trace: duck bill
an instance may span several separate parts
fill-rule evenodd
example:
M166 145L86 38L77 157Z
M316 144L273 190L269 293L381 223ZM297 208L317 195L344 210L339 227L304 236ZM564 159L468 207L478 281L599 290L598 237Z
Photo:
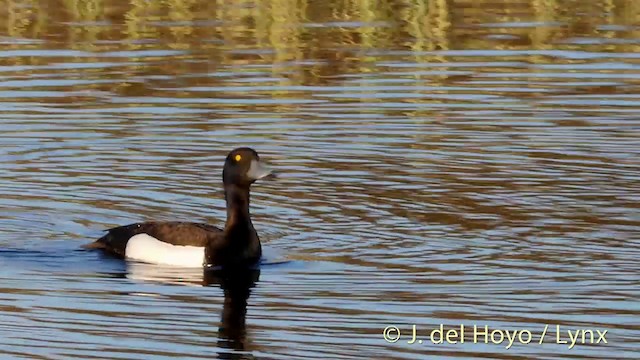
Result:
M275 173L268 165L264 164L260 161L256 160L252 160L250 167L246 175L253 181L268 178L275 177Z

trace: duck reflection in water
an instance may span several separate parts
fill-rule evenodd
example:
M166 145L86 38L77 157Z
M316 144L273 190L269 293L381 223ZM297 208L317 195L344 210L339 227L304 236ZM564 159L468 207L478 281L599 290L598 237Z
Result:
M257 359L249 353L239 353L238 351L251 350L247 348L246 325L247 304L252 289L259 280L260 273L260 269L245 269L236 271L205 270L203 284L209 286L218 284L224 293L224 302L218 336L218 344L219 348L229 349L233 351L221 351L218 355L218 359Z
M173 284L203 286L218 286L223 290L224 300L218 333L217 345L219 349L217 359L250 360L258 359L250 353L252 350L249 339L247 337L246 324L247 304L252 290L260 279L260 269L235 269L231 270L197 269L163 267L149 264L130 262L127 266L126 277L133 280L138 280Z

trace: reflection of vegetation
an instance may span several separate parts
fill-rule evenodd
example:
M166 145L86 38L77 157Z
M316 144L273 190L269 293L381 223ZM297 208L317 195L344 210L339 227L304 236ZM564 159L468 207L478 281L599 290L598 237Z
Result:
M310 33L336 35L328 40L339 41L343 44L360 45L367 48L384 48L399 47L417 50L429 50L449 48L452 40L456 40L453 46L465 46L484 39L467 36L471 25L486 23L534 21L566 23L569 27L580 27L580 22L589 21L593 23L591 31L597 31L594 26L600 24L634 23L640 15L640 3L626 0L592 0L566 3L555 0L453 2L442 0L344 0L340 1L278 0L233 1L177 0L146 1L141 0L0 0L0 6L6 12L0 19L0 32L13 37L41 38L54 33L61 39L86 46L99 40L128 40L131 44L144 40L158 40L177 48L196 42L224 39L226 45L242 48L257 47L275 49L275 58L279 61L297 59L305 44L314 43L308 39ZM556 35L566 32L543 26L531 31L531 27L522 29L531 36L535 47L544 46ZM493 33L504 32L504 28L495 28ZM105 26L104 22L118 25L118 27ZM316 27L329 24L329 29ZM301 26L306 23L312 26Z
M583 46L562 41L573 37L638 38L633 27L602 29L602 25L636 24L640 16L640 3L627 0L592 0L565 2L558 0L491 1L483 0L460 2L441 0L265 0L244 1L176 0L0 0L0 35L12 38L43 40L47 47L91 51L164 49L191 50L190 56L204 58L203 64L240 65L248 62L273 64L274 79L283 85L308 83L310 79L320 82L328 75L353 71L364 73L372 70L371 65L385 55L377 50L404 50L413 56L416 63L444 62L444 57L432 51L463 49L524 49L577 48ZM589 45L601 50L635 52L638 46L632 42ZM166 65L165 70L173 73L192 70L200 64L196 61L188 64L182 62ZM1 62L25 63L25 59L2 58ZM26 44L7 44L5 48L25 48ZM311 60L304 66L290 67L301 60ZM532 25L515 27L505 23L528 23ZM536 57L529 57L527 61L537 61Z

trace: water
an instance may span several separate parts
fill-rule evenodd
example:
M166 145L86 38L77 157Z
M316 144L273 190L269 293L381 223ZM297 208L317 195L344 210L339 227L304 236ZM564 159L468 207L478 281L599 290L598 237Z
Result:
M136 359L142 358L333 359L511 358L515 359L638 358L640 347L640 145L640 56L639 5L629 1L366 1L241 1L76 1L4 2L0 19L0 327L0 358L64 359L69 358ZM277 180L255 184L252 195L254 222L273 264L228 280L214 274L128 263L78 249L101 235L104 228L150 219L203 221L222 225L225 213L220 183L222 162L230 148L251 145L283 175ZM527 344L473 342L473 324L482 328L530 331L533 339ZM574 329L606 331L607 344L558 344L555 326L560 326L563 342ZM466 326L465 343L433 344L428 334L442 324L445 330ZM384 340L383 328L396 325L403 335L395 344ZM408 344L414 324L423 343ZM538 341L547 324L549 330L542 344Z

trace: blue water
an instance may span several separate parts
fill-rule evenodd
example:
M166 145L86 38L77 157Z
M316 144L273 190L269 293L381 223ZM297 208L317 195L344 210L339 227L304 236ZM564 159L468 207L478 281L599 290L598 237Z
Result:
M547 359L594 358L637 359L640 348L640 177L638 57L635 2L589 0L569 5L557 2L359 2L245 3L165 2L152 5L112 0L98 3L8 6L0 27L0 358L68 359L213 358L258 359L369 359L482 358ZM281 174L277 181L258 183L252 189L251 212L267 255L259 271L232 275L127 262L80 249L109 227L147 220L178 220L224 224L225 211L221 183L222 164L229 149L250 145ZM474 343L468 331L465 343L432 344L428 333L442 324L447 329L488 325L492 329L532 331L530 344ZM569 346L556 341L556 329L607 330L607 343ZM398 342L385 341L382 330L393 325L402 333ZM408 344L414 324L423 343ZM546 325L550 331L541 345L538 341Z

